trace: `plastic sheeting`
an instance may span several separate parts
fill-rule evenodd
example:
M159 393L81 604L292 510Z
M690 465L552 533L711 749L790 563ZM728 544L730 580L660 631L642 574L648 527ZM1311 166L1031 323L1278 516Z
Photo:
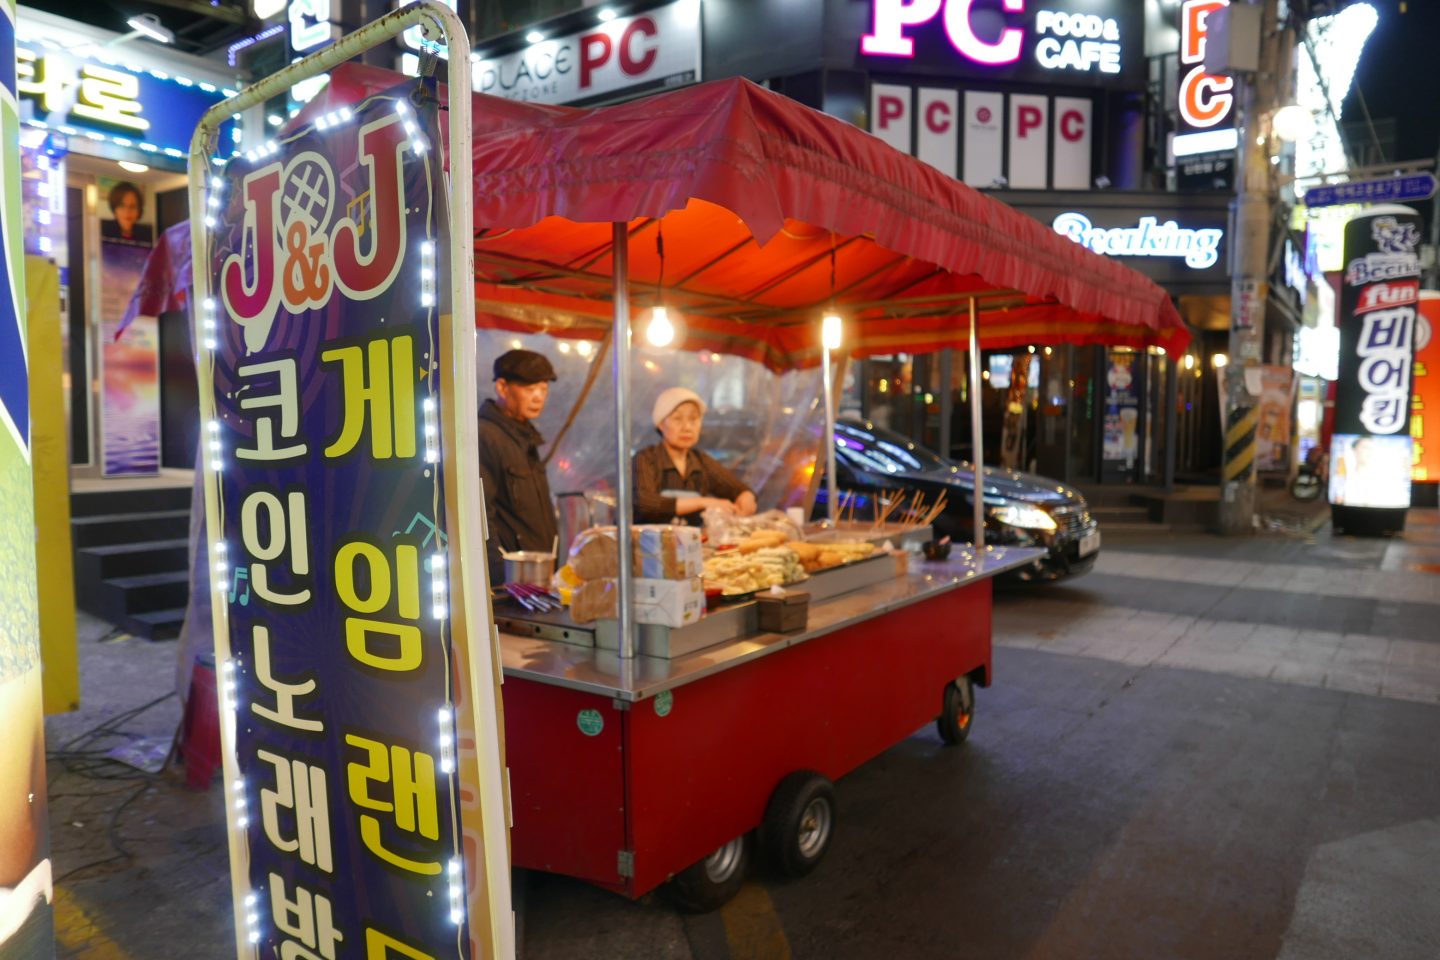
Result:
M636 451L660 440L651 419L652 404L663 389L681 385L698 393L708 406L699 446L730 468L756 491L760 509L802 505L815 464L823 430L820 371L814 368L777 374L754 362L725 354L639 347L631 348L631 436ZM599 356L600 345L590 341L567 341L540 334L520 334L484 329L477 331L477 360L481 401L494 395L490 372L494 358L508 349L523 348L543 353L551 359L559 379L552 385L545 411L535 424L547 441L541 456L549 455L549 481L561 509L562 549L588 519L608 523L615 485L615 428L611 353ZM569 430L551 449L597 358L603 367ZM566 493L600 494L593 517L587 514L581 500Z

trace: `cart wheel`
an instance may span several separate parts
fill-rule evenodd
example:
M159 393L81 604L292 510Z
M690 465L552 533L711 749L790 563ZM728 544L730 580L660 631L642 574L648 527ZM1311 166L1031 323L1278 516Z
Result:
M793 878L803 877L811 872L824 856L833 835L835 820L834 792L831 782L819 774L807 771L797 771L784 778L771 797L758 836L759 842L766 857L782 875Z
M748 835L743 835L722 846L705 858L674 876L669 882L667 890L669 897L682 911L690 913L705 913L718 908L734 897L744 881L749 859Z
M975 698L973 684L969 677L963 677L945 687L942 712L937 719L937 728L940 736L946 745L959 745L966 740L973 724L975 709Z

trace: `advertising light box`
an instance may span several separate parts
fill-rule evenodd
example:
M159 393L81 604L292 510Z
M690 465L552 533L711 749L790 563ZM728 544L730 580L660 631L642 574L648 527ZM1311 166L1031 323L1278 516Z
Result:
M471 652L456 531L465 529L454 490L459 455L444 438L457 412L450 334L449 226L434 81L409 82L323 115L230 162L206 184L205 288L199 301L202 433L233 882L243 956L461 958L473 957L471 893L483 886L474 854L485 842L472 831L480 735L467 657L488 657L485 629Z
M1409 207L1376 207L1351 220L1345 230L1345 262L1339 308L1340 349L1331 455L1329 498L1336 531L1374 535L1401 531L1410 501L1411 446L1410 427L1412 375L1418 314L1421 218Z
M863 5L867 21L857 44L858 65L888 72L910 72L1055 84L1131 88L1144 84L1142 5L1124 0L1015 0L993 3L970 0L869 0Z

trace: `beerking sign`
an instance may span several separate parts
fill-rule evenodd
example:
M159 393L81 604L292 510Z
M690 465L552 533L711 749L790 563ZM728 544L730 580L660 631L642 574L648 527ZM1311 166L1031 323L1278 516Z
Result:
M413 81L331 112L230 162L208 188L209 296L200 302L201 367L209 366L214 411L204 435L224 740L234 880L242 955L287 958L467 958L473 955L467 908L462 772L469 700L451 615L446 499L441 460L439 379L450 376L441 315L449 313L448 224L433 81Z
M1340 508L1379 508L1398 512L1398 518L1362 520L1351 513L1336 525L1357 532L1362 525L1381 532L1403 528L1404 509L1409 506L1411 457L1410 416L1412 376L1419 293L1420 216L1407 207L1376 207L1351 220L1345 228L1345 262L1339 308L1340 349L1331 456L1330 503Z

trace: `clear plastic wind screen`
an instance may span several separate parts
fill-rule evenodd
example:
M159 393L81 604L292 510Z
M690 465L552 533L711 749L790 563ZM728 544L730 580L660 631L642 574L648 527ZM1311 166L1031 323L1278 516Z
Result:
M633 453L660 440L651 419L654 400L665 388L685 386L703 398L708 406L699 446L727 466L756 491L760 510L803 505L823 433L822 372L817 368L774 374L758 363L728 355L639 347L632 349L630 428ZM605 501L613 501L616 478L614 399L610 353L601 356L599 342L562 340L547 335L477 330L477 375L480 401L494 397L492 363L500 353L520 347L547 355L557 372L544 413L535 424L547 441L541 456L550 455L558 433L581 394L592 364L600 362L603 367L568 431L555 446L548 467L550 487L560 504L562 551L588 517L578 498L566 497L566 493L600 494ZM610 522L614 516L602 503L593 517L598 522Z

